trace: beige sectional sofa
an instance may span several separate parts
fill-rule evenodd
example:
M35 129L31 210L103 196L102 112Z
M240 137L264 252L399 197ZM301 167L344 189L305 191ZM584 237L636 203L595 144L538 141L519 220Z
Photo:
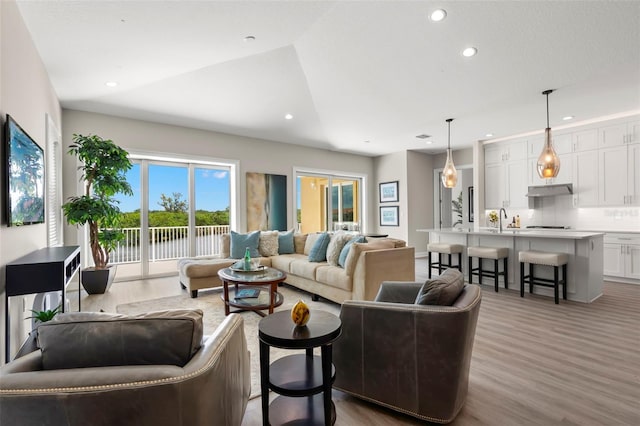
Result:
M282 254L260 258L260 264L284 271L287 275L285 283L338 303L348 300L374 300L381 283L386 280L401 281L413 281L415 277L415 256L413 247L406 247L405 241L389 238L371 238L365 243L353 243L343 267L331 265L327 262L310 262L308 256L309 245L307 241L308 234L294 234L295 254ZM197 290L222 286L217 274L219 270L230 266L239 259L229 259L230 249L230 237L224 234L222 241L222 253L220 257L205 257L181 259L178 264L180 281L182 287L190 291L192 297L197 297Z

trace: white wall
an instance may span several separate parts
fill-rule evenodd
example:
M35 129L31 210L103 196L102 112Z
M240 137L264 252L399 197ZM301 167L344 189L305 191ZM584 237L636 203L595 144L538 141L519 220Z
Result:
M91 133L110 139L127 150L150 152L175 153L177 157L184 155L191 157L233 160L239 162L239 192L237 200L240 214L239 231L246 230L246 184L245 180L246 172L257 172L286 175L288 192L288 218L289 228L293 228L295 219L293 200L294 183L293 168L299 168L351 173L365 175L369 186L376 185L373 181L373 158L355 155L233 135L117 117L107 115L71 110L64 110L62 131L63 135L63 147L68 145L74 133L85 134ZM77 190L77 182L75 158L64 155L64 199L75 194ZM370 225L378 218L372 208L370 190L365 213ZM77 240L77 230L67 227L64 240L70 243Z
M46 114L50 115L57 127L61 128L61 109L47 73L14 1L4 0L0 2L0 114L4 123L6 113L10 114L37 143L46 151ZM47 246L47 229L45 224L16 227L7 227L4 215L0 229L0 284L3 316L0 320L1 362L4 363L5 341L5 329L4 316L5 264L34 250ZM11 322L11 348L14 353L28 333L29 321L23 321L30 314L22 309L23 303L20 297L12 297L10 310ZM0 199L0 209L4 214L5 208L4 187ZM0 176L4 176L4 162L0 163ZM29 305L32 298L26 297L26 304Z

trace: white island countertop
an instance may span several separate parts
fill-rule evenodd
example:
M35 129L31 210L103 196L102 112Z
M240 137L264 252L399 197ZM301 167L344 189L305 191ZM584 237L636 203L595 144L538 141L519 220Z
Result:
M588 304L602 295L603 275L603 254L605 233L560 229L521 229L507 228L500 232L493 228L468 229L449 228L445 229L420 229L416 231L429 233L428 242L460 244L467 247L476 246L508 248L508 282L516 289L521 286L522 266L519 261L519 252L524 251L539 251L553 253L565 253L568 257L567 287L568 299ZM536 273L548 279L553 277L553 268L536 267ZM551 290L540 286L535 286L534 292L541 295L552 296ZM463 250L462 263L462 271L468 275L469 261Z
M604 232L592 232L569 230L554 229L544 230L540 229L506 228L500 233L497 229L489 228L477 230L458 228L445 228L441 229L417 229L418 232L431 232L445 234L487 235L488 236L514 237L535 238L571 239L574 240L586 239L600 236L604 236Z

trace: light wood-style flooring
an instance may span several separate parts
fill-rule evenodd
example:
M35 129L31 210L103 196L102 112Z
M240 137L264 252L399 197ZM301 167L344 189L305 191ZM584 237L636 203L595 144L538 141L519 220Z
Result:
M605 282L603 297L590 304L562 301L556 306L551 298L526 294L523 299L514 290L495 292L488 279L483 288L483 297L478 323L470 372L469 391L466 404L452 425L586 425L640 425L640 286ZM83 310L96 310L114 311L117 304L168 296L180 293L176 277L161 279L116 283L106 296L83 296ZM337 411L337 425L415 425L424 423L412 418L335 391L333 396ZM260 397L249 401L243 424L248 426L261 425ZM416 276L419 281L426 280L426 261L419 258L416 262Z

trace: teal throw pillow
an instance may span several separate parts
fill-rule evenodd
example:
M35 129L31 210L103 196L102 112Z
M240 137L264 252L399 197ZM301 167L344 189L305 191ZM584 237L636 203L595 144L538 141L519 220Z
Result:
M246 248L250 248L250 254L252 258L257 258L261 256L258 250L259 243L260 231L256 231L246 234L242 234L231 231L230 234L230 257L234 259L240 259L244 258Z
M343 268L345 267L347 257L349 253L351 247L353 243L357 242L358 243L366 243L366 239L365 237L361 235L353 238L345 244L345 245L342 249L339 256L338 261L339 266Z
M329 244L330 240L330 234L325 232L320 235L315 242L310 251L308 258L309 262L322 262L326 261L326 256L327 248Z
M280 232L278 236L278 254L291 254L295 253L294 240L294 231L293 229L287 232Z

